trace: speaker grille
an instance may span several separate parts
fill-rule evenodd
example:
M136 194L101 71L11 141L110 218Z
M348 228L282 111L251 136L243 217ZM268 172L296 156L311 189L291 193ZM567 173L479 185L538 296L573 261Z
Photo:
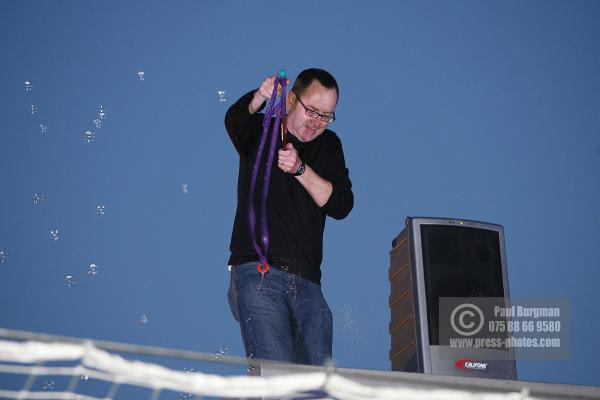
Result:
M422 225L421 232L423 267L425 280L428 326L430 345L439 345L439 297L503 297L504 293L499 238L498 232L474 227L462 227L442 225Z

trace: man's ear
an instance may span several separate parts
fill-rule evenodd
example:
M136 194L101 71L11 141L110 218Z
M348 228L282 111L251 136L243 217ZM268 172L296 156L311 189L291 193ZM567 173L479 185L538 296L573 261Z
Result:
M292 108L296 101L296 97L294 93L290 91L287 95L287 108L290 109Z

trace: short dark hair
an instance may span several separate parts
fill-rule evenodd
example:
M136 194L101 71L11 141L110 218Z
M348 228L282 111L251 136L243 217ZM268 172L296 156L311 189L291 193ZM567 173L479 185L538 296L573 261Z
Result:
M330 73L325 70L316 68L310 68L301 72L297 77L294 83L292 90L296 95L301 96L307 89L314 80L316 80L322 85L326 88L331 89L336 89L337 99L339 99L339 88L336 80Z

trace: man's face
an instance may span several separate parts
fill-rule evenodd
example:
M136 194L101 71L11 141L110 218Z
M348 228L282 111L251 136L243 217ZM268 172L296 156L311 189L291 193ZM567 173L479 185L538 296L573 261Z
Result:
M289 112L287 118L287 129L302 142L307 142L314 139L324 132L328 125L328 123L321 120L319 117L315 118L306 115L305 108L315 111L321 114L329 116L333 114L337 101L337 91L333 88L330 89L325 87L316 80L313 81L306 90L300 97L300 102L293 92L288 93L288 102Z

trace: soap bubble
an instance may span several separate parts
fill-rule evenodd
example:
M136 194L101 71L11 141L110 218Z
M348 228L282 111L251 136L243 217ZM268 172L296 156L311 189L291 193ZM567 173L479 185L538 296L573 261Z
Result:
M39 193L35 193L33 196L33 201L34 205L42 205L44 201L44 197L43 194Z
M226 102L227 100L226 96L226 92L223 90L218 90L217 93L219 97L219 102Z
M89 266L88 270L88 274L93 276L97 275L99 271L98 272L98 267L95 263L91 263Z
M341 323L344 334L348 336L350 340L352 345L357 345L360 340L360 332L359 325L357 321L357 317L355 313L349 306L343 305L339 312L339 320Z
M192 393L186 392L179 392L178 396L178 400L188 400L192 399L193 396Z
M189 193L188 184L182 184L181 187L181 189L184 194L188 194Z
M98 205L97 208L97 215L101 216L105 215L106 206L104 205Z
M145 72L142 70L141 70L137 73L139 81L144 81L145 77Z
M95 128L101 128L102 126L102 120L98 118L96 119L94 119L93 122Z
M54 241L58 241L59 239L59 233L58 229L55 229L50 231L51 239Z
M219 360L221 359L228 354L228 347L223 345L222 345L218 347L218 348L215 352L214 359Z
M46 133L48 128L46 124L42 123L40 125L42 135Z
M64 280L65 286L70 287L74 286L76 282L75 278L71 275L66 275Z
M33 83L30 81L25 81L24 84L26 92L30 92L35 87Z
M0 249L0 263L3 264L8 262L8 254L7 250L2 249L1 251Z
M178 400L189 400L193 397L192 393L186 392L179 392L178 396ZM192 368L187 368L187 367L183 369L186 373L191 374L196 373L196 371Z
M147 325L149 323L149 319L147 315L145 314L144 314L140 317L139 324L142 325Z
M97 116L100 120L104 120L107 116L107 111L105 106L101 105L99 106L98 107Z
M55 386L55 382L53 381L45 381L43 384L42 389L45 390L54 390Z
M88 143L92 143L95 139L95 133L89 130L84 133L84 140Z
M32 115L36 115L39 111L39 107L36 105L30 105L29 108Z
M260 372L257 365L255 364L249 364L246 371L251 375L255 375ZM254 353L250 353L250 354L248 357L248 359L253 359L254 357Z

